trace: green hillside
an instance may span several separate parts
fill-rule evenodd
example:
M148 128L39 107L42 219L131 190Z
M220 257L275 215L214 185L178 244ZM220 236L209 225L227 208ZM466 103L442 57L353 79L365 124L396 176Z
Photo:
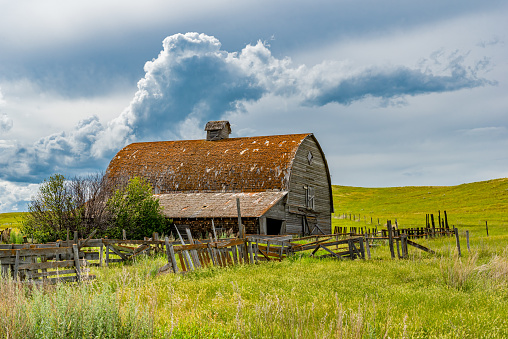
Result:
M396 187L390 188L365 188L342 186L333 186L335 214L332 223L337 226L360 226L370 225L371 216L374 224L377 224L377 218L383 225L389 218L393 223L396 218L400 226L411 227L424 227L426 214L433 213L436 219L440 210L443 218L443 211L447 211L449 224L460 228L485 229L485 221L488 221L489 233L506 234L508 230L508 178L504 178L480 182L451 186ZM355 221L349 220L349 214L355 215ZM347 214L347 220L341 218L343 214Z
M22 216L25 212L13 212L11 213L0 213L0 229L9 228L17 228L20 222L21 222Z

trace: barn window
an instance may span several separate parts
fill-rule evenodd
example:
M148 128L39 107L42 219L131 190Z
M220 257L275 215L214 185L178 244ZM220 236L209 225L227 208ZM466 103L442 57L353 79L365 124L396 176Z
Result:
M305 204L306 208L311 209L313 210L314 208L315 193L315 189L314 188L310 186L306 186L305 189Z
M313 160L313 156L311 152L309 150L307 157L309 165L311 165Z

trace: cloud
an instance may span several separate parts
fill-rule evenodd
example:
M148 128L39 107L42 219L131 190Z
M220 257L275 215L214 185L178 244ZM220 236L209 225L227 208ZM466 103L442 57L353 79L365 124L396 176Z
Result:
M0 132L5 133L9 131L12 127L13 125L13 121L5 114L1 114L0 117Z
M157 58L145 64L145 77L138 82L138 89L131 103L119 117L110 122L94 147L95 155L102 155L108 151L116 150L128 140L141 140L157 138L180 137L180 132L175 128L190 116L200 121L216 118L228 111L236 110L239 103L259 99L266 90L253 74L242 67L241 59L236 54L222 51L220 42L214 37L196 33L170 35L163 42L163 49Z
M3 197L0 201L0 211L11 211L26 210L27 203L32 199L30 198L37 193L39 186L38 184L32 184L16 183L5 181L0 179L0 197Z
M116 118L103 125L97 116L93 116L78 123L71 131L58 133L42 138L29 147L12 142L0 146L5 150L0 155L0 179L17 180L23 179L36 181L58 171L63 174L97 168L103 169L114 154L123 146L134 141L180 139L198 135L206 120L215 120L231 112L241 113L249 103L257 102L267 95L297 100L300 106L322 106L331 103L346 105L369 98L377 98L382 106L387 100L402 100L406 96L454 91L492 84L478 75L483 69L479 65L466 66L466 56L454 52L438 65L442 68L438 71L423 63L419 67L397 66L389 68L374 66L356 69L339 62L324 62L310 68L304 65L293 65L289 58L280 59L273 56L268 46L259 41L254 45L248 45L239 52L226 52L217 38L203 34L188 33L173 35L164 39L162 50L156 58L146 63L144 68L145 76L137 83L137 90L129 106Z
M75 170L84 171L88 169L92 171L100 166L104 166L105 159L95 158L91 155L91 147L96 141L97 136L104 128L96 115L81 121L69 132L56 133L40 139L30 147L26 147L15 142L5 142L0 144L0 149L4 149L0 154L0 168L2 168L2 173L0 179L14 180L39 181L43 178L56 172L69 174L75 172Z
M473 88L496 83L476 76L477 70L485 68L488 63L485 59L477 63L474 68L468 68L463 63L463 58L456 58L446 65L450 73L446 75L436 75L430 70L413 69L403 66L396 67L391 69L381 69L377 67L368 68L352 76L347 77L329 85L324 83L319 78L313 86L319 89L315 95L307 100L308 104L320 106L333 102L345 105L370 97L380 98L384 100L433 93L450 92L468 88Z

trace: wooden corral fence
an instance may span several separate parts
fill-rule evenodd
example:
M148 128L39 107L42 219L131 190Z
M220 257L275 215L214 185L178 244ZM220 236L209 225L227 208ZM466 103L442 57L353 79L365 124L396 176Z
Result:
M47 244L0 245L0 252L1 272L3 277L12 277L13 279L35 284L54 283L64 281L80 281L96 278L88 274L87 263L84 253L80 251L78 245L74 244L70 247L60 247L58 243L49 243Z
M322 255L318 258L324 258L328 257L340 259L348 258L350 259L354 259L358 258L365 259L365 239L363 236L351 237L344 239L338 239L338 235L323 235L321 236L313 236L294 239L297 241L316 238L314 242L299 244L296 243L292 244L292 251L295 252L313 250L311 254L313 256L321 249L329 253Z

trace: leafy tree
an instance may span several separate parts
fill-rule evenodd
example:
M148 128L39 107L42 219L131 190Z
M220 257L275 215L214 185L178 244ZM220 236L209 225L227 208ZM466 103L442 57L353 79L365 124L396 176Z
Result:
M120 238L122 235L122 229L126 230L127 239L141 239L146 236L150 236L154 232L163 233L168 230L169 223L162 213L162 209L158 199L154 198L151 184L138 177L133 177L125 187L118 189L108 201L107 206L112 218L112 226L108 232L112 238Z
M80 206L72 196L70 188L63 175L55 174L41 184L38 193L28 205L28 213L24 219L21 226L21 231L26 235L32 235L37 242L43 242L54 241L58 239L62 239L66 236L67 228L71 230L76 230L79 226L81 222L82 206Z

